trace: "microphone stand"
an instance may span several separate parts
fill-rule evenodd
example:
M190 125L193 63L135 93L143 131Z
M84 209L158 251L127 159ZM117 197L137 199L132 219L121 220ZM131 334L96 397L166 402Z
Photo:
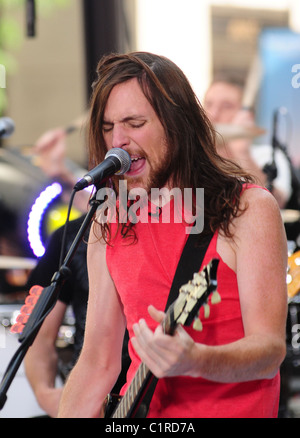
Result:
M293 192L287 206L284 208L300 209L300 182L294 166L288 152L287 147L283 143L278 140L278 136L276 135L277 127L278 115L283 112L279 108L274 114L274 118L272 142L273 151L272 156L272 162L264 166L264 171L267 175L270 188L272 188L272 184L277 175L277 169L275 161L275 150L277 149L282 151L286 158L290 168L292 189ZM289 207L290 202L293 204Z
M267 175L267 185L266 185L269 191L272 192L273 186L273 182L274 180L277 176L278 170L277 172L277 167L275 159L275 151L278 144L276 133L277 129L277 123L278 115L277 111L275 111L273 121L273 126L272 147L272 160L271 162L266 164L263 168L263 172Z
M27 0L26 3L26 18L27 36L30 37L34 37L35 35L35 25L36 13L35 0Z
M90 208L71 246L60 268L53 276L50 285L44 288L26 324L22 333L19 338L20 346L11 359L7 367L0 385L0 410L3 409L7 399L7 392L29 348L35 339L44 320L49 313L53 308L58 298L59 293L62 286L71 273L69 266L72 259L79 245L87 230L98 207L104 201L100 201L96 198L98 189L98 186L96 191L89 203Z

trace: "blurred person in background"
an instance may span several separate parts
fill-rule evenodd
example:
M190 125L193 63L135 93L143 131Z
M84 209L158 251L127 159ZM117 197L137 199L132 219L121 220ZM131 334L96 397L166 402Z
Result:
M243 87L241 83L231 78L218 78L212 82L205 94L203 104L207 114L216 129L221 135L218 142L218 153L222 156L230 159L236 162L244 169L255 177L258 183L269 188L277 201L280 208L285 208L292 194L292 180L290 164L287 158L281 150L276 149L274 158L277 171L277 175L274 179L270 180L265 166L273 162L273 146L268 144L262 145L257 145L253 144L254 137L261 134L260 130L255 126L253 110L242 108L243 92Z
M71 274L62 287L56 304L43 323L34 342L27 352L24 363L27 377L41 408L51 417L55 417L58 411L58 407L63 386L57 385L56 377L60 376L64 382L77 360L81 350L84 336L87 304L88 300L88 279L86 258L88 230L85 237L80 243L70 264ZM27 286L29 288L35 285L46 287L50 285L53 274L58 271L64 226L53 232L49 240L46 252L30 275ZM57 349L56 345L60 328L63 323L66 311L68 306L71 306L75 321L74 326L75 330L73 342L70 346L71 354L66 354L67 358L62 358ZM67 254L84 219L82 217L69 222L65 249ZM125 380L125 375L130 362L127 350L127 335L126 333L123 348L123 368L114 390L118 393Z

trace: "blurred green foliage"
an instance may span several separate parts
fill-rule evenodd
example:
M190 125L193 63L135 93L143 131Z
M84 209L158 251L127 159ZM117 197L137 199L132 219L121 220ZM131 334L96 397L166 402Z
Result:
M26 26L25 18L26 14L26 4L25 0L0 0L0 76L0 115L4 114L7 103L6 89L5 85L8 80L4 80L10 75L17 73L17 62L16 55L22 44L26 30L25 26ZM35 0L36 11L36 15L38 15L46 17L51 15L56 9L66 7L70 5L71 0ZM20 14L24 16L23 25L20 25Z

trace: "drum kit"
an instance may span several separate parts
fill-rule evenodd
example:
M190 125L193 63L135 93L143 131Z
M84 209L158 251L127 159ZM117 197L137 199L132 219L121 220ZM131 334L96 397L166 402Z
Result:
M13 269L27 270L31 270L35 267L37 262L36 259L10 256L0 255L0 269L8 270Z
M287 287L288 312L287 319L287 333L286 337L287 343L287 357L296 369L300 366L300 209L287 209L281 210L281 215L287 234L288 242L289 254L288 252ZM244 139L253 139L265 133L265 130L257 126L245 127L235 125L215 124L217 144L221 145L225 142L243 138ZM300 191L300 187L298 187L298 192Z
M263 128L256 126L249 125L249 126L234 124L215 124L214 126L216 134L216 138L217 144L221 144L227 141L230 141L238 139L253 139L262 135L266 132Z
M287 348L287 353L286 360L290 363L292 370L296 371L300 370L300 298L300 250L298 249L288 255L287 283L288 307L286 336Z
M3 379L8 365L11 359L19 347L18 334L11 331L12 326L15 324L23 306L28 293L25 289L24 283L22 288L19 282L18 292L14 292L0 291L0 352L1 356L0 367L0 382ZM8 393L6 402L2 410L0 410L0 418L17 418L42 417L46 415L44 411L39 407L35 396L26 377L23 362L17 371ZM56 344L59 354L59 374L57 377L56 385L61 387L64 370L67 367L70 354L69 350L74 341L75 329L73 311L69 306L59 331ZM37 259L9 256L0 256L0 271L4 272L8 274L13 271L24 274L13 278L27 278L30 271L37 265Z
M14 324L24 302L26 291L21 291L14 292L0 291L0 352L1 356L0 367L0 381L3 378L6 367L19 345L18 341L18 337L10 332L10 328ZM45 414L38 405L30 386L25 375L25 371L22 363L16 375L8 396L7 401L4 407L0 412L0 418L23 418L41 416ZM6 273L11 272L15 270L19 272L27 272L35 266L37 260L18 257L4 256L0 256L0 270ZM25 279L23 273L20 278Z
M248 126L250 127L236 125L216 124L215 128L217 135L217 140L224 142L242 138L247 139L252 139L265 133L264 129L257 126ZM290 250L288 261L287 286L288 290L288 295L289 303L293 301L300 291L300 249L293 253L293 249ZM300 210L290 209L281 210L281 215L284 225L293 224L299 224L299 237L300 235ZM295 248L299 245L290 241L290 248ZM299 302L300 304L300 297Z

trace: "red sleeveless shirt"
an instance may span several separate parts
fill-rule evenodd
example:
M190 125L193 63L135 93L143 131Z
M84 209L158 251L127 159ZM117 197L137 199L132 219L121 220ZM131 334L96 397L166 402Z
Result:
M179 259L187 238L186 223L163 223L158 219L145 223L138 222L134 227L138 242L131 244L118 233L111 246L107 246L107 264L123 305L130 338L133 334L132 325L142 317L153 331L156 325L148 315L147 306L152 303L156 308L164 310ZM239 418L277 417L280 386L279 371L275 378L241 383L218 383L201 378L177 377L164 378L159 380L152 400L148 416L154 418ZM218 277L218 290L221 296L221 303L210 306L210 315L208 319L201 318L203 329L200 333L191 327L184 327L195 341L209 345L220 345L230 343L244 337L244 331L241 313L236 273L224 263L216 249L218 234L216 231L209 246L202 264L203 267L213 258L219 258ZM132 361L127 377L127 383L131 381L140 363L139 359L129 341L129 351ZM116 230L116 224L112 224L112 236ZM125 385L121 393L125 393L127 385ZM174 212L171 205L171 219Z

